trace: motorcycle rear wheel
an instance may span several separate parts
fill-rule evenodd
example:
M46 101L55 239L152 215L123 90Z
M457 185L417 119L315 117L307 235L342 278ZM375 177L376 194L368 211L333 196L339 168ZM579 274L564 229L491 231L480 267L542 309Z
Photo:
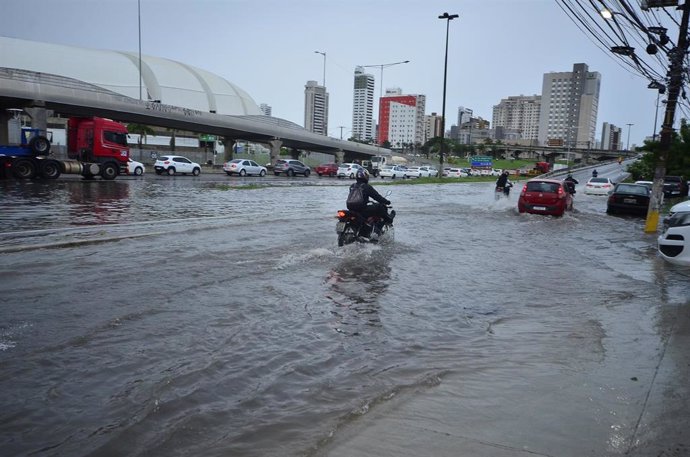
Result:
M356 241L357 236L352 227L348 225L343 232L339 234L338 239L338 246L341 247L346 244L350 244Z

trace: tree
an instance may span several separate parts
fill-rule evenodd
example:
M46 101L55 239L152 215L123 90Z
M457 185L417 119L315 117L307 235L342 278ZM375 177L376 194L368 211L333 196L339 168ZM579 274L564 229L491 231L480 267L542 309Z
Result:
M666 164L666 174L671 175L690 176L690 127L686 119L681 119L679 132L673 132L673 137ZM640 159L628 166L628 170L631 174L634 180L652 180L660 150L660 141L645 141L644 145L638 150L646 152Z
M134 134L139 134L138 145L141 150L142 144L142 140L145 145L146 139L148 135L154 135L155 131L149 126L141 124L129 123L127 127L128 132Z

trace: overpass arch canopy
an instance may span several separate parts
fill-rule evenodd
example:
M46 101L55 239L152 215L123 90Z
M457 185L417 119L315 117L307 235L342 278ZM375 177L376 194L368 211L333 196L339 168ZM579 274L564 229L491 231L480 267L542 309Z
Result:
M12 68L59 75L86 82L134 99L139 99L139 57L137 53L118 51L100 50L31 41L0 36L0 67ZM166 104L207 112L230 115L262 115L258 106L249 94L234 84L211 72L165 58L142 55L142 97L146 100L156 100Z

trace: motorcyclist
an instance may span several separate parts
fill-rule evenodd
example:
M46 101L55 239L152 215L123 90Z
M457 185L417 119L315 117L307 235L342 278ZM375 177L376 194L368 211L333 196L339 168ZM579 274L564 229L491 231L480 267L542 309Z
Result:
M501 191L505 193L503 194L509 195L510 189L513 185L509 178L509 171L504 171L499 177L496 182L496 193Z
M592 172L592 177L596 177L598 176L598 172L595 168Z
M564 180L564 182L569 193L574 194L576 193L575 186L577 184L579 184L579 181L574 178L570 172Z
M379 216L385 223L392 224L394 216L394 211L389 216L387 206L392 203L381 195L368 183L369 179L369 175L368 171L364 169L359 169L356 175L356 182L350 186L350 192L347 202L347 208L352 211L356 212L366 218L373 216ZM361 191L362 198L351 198L359 193L354 191L356 188ZM376 203L370 201L370 198L376 201Z

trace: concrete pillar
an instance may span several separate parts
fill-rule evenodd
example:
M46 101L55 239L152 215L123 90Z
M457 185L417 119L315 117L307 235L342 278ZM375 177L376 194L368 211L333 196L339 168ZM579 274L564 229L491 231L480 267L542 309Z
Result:
M344 151L340 150L336 152L335 157L335 162L339 165L343 163L344 157Z
M224 163L233 159L234 149L236 143L235 139L228 137L223 137L222 142L224 146L224 157L223 161Z
M32 128L39 129L41 135L47 136L47 120L49 116L52 116L53 112L52 110L48 110L44 107L38 106L32 107L24 108L24 111L31 117L32 121Z
M269 142L270 152L270 160L271 166L274 166L280 155L280 151L283 143L281 139L274 139Z

